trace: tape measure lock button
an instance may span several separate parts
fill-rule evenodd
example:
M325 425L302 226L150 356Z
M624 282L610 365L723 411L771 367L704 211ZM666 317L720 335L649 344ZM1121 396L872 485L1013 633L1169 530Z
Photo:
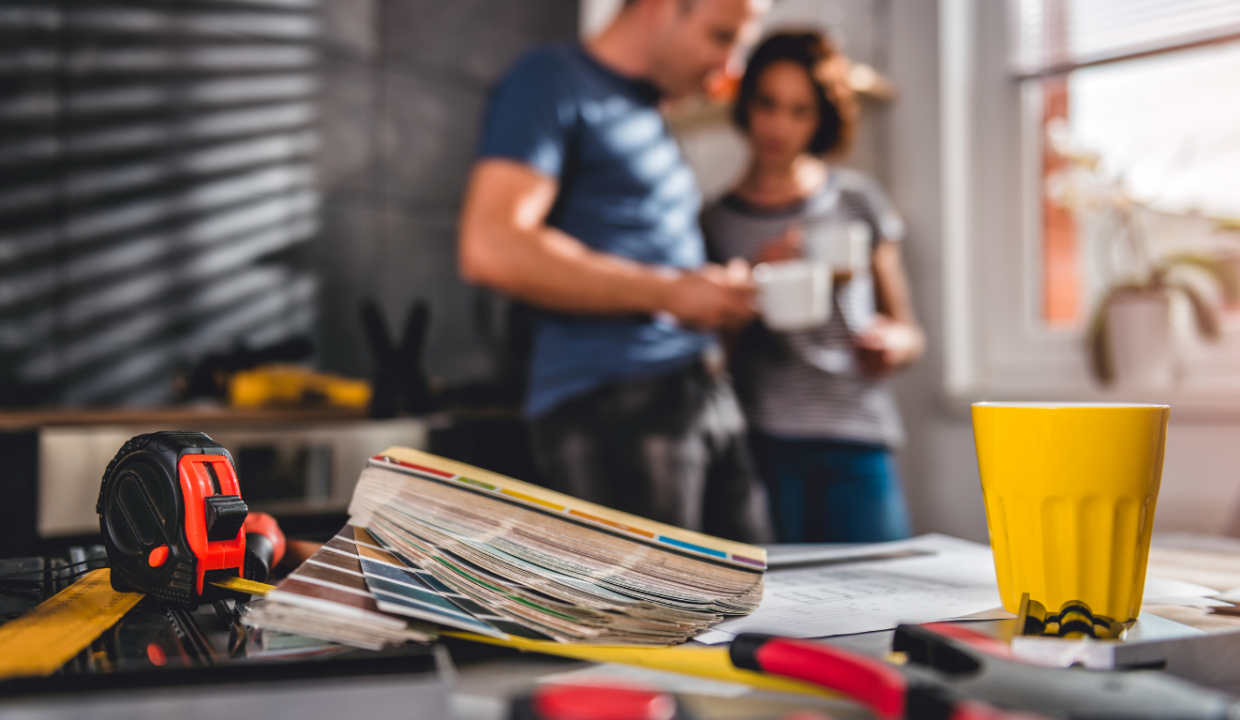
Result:
M167 545L160 545L152 550L148 557L148 565L154 568L163 566L167 560L169 555L169 549Z
M205 518L207 537L208 541L222 541L235 539L240 532L248 514L248 508L239 495L217 495L205 498Z

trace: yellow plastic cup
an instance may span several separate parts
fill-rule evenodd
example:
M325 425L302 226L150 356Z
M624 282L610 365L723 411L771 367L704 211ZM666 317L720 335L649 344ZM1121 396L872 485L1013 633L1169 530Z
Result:
M1067 602L1085 602L1094 613L1123 623L1136 618L1141 606L1155 506L1160 485L1170 407L1163 405L1064 403L983 403L972 405L975 442L1000 595L1007 611L1017 612L1023 592L1054 614Z

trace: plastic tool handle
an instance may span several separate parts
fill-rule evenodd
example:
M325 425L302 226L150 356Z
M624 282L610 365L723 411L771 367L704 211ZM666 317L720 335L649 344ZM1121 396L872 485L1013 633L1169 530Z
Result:
M243 527L249 552L257 562L257 566L248 562L245 576L249 579L265 582L274 568L284 556L286 548L286 539L276 520L269 514L258 512L252 512L246 517Z
M741 634L731 643L729 654L735 667L801 680L844 693L865 705L883 720L893 720L904 715L907 680L898 669L881 661L824 644L757 634Z
M286 539L275 518L264 512L249 512L243 526L244 530L247 535L255 533L262 535L270 541L273 549L270 561L271 566L277 565L284 556L286 547Z
M737 667L801 680L844 693L865 705L882 720L894 720L905 717L909 686L906 677L896 667L870 657L846 651L826 644L755 634L742 634L733 641L729 652L732 661ZM982 702L966 701L950 703L950 720L1047 720L1043 716L1003 710ZM908 720L917 720L926 713L917 712L908 716ZM933 713L934 718L943 716Z

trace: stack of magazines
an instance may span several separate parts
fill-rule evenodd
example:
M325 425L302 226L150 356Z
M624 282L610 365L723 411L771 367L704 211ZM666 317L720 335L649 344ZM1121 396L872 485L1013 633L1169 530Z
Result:
M513 636L577 643L665 645L683 642L728 617L749 614L761 600L766 551L628 515L463 464L405 448L391 448L370 460L353 495L350 524L249 612L255 626L363 647L376 647L433 639L442 628L504 639Z

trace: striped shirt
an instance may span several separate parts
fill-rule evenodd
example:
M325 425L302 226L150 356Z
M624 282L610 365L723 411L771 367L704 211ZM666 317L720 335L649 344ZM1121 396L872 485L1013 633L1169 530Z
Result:
M885 381L865 375L857 362L853 338L868 327L876 313L875 283L869 265L835 288L830 320L823 326L800 331L774 332L755 322L737 343L733 365L738 393L752 425L760 432L780 437L829 439L897 447L903 444L904 432L894 399ZM832 166L824 186L804 201L776 209L756 208L731 194L705 210L702 219L710 253L721 262L738 256L753 261L766 243L787 231L791 226L824 223L865 223L876 242L900 241L905 235L905 225L875 181L854 170Z

